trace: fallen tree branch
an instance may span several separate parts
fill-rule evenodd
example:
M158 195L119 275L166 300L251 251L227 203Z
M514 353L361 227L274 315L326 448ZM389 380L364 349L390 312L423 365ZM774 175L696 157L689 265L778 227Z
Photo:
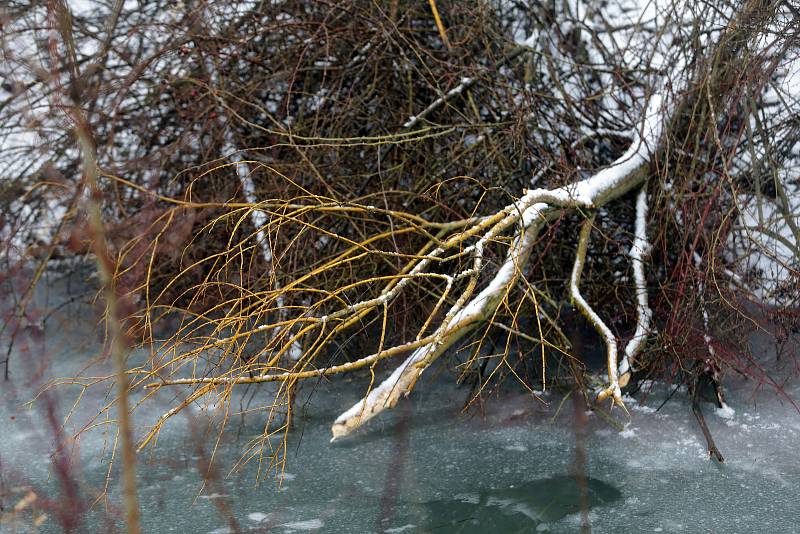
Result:
M557 207L544 202L532 203L531 196L541 194L541 189L527 193L518 203L521 214L518 230L504 262L491 282L462 309L458 303L447 313L454 325L463 325L457 329L451 329L448 322L443 322L438 332L451 331L439 336L436 342L421 346L385 380L349 409L338 417L332 427L333 439L345 436L385 409L394 407L400 398L408 395L423 372L445 350L478 324L492 315L518 277L531 252L543 223L555 215ZM573 199L573 207L591 208L600 206L642 184L646 178L651 155L658 145L663 127L669 116L669 111L663 104L661 94L653 94L645 110L641 127L627 151L611 165L587 179L552 191L550 196L556 201ZM617 404L622 404L616 376L616 353L609 344L609 363L613 358L614 366L609 365L609 376L612 382L610 393Z

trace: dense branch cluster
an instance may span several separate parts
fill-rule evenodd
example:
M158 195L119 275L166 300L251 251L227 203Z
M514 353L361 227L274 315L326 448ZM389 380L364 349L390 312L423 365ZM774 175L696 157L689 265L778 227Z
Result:
M630 2L292 2L169 3L152 0L133 10L120 2L92 12L71 11L59 1L37 9L14 1L3 13L2 188L4 263L19 270L88 251L92 237L83 226L85 164L72 131L79 109L101 181L94 193L101 205L116 266L114 288L128 317L124 326L153 352L146 365L130 370L133 389L181 389L181 399L140 443L146 446L169 418L196 402L227 401L237 385L277 381L261 446L289 428L294 389L302 382L362 369L371 377L365 397L333 422L333 438L346 435L411 392L422 373L451 347L460 377L478 374L478 397L510 376L530 390L560 384L569 374L587 397L623 405L623 388L654 375L687 382L704 368L725 369L760 376L738 328L753 305L771 305L795 328L797 300L799 124L797 13L785 3L757 0L724 4L690 0L664 5ZM573 353L570 303L606 347L604 376L587 375L583 354ZM486 351L503 344L486 368ZM395 370L378 381L385 365Z

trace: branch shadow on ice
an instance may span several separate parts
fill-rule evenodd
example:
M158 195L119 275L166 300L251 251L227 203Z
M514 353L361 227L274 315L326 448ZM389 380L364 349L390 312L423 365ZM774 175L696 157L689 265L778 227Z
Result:
M489 529L499 532L530 532L540 524L554 522L584 509L614 503L622 498L621 490L598 479L588 478L584 488L573 476L561 475L531 481L498 489L488 489L456 495L452 498L432 500L410 506L409 515L404 522L421 526L424 532L455 532L463 534L485 532Z

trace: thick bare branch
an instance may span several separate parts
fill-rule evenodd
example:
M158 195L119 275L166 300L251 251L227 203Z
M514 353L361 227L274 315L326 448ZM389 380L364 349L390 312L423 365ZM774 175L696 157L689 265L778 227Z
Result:
M623 357L619 367L620 384L623 388L628 382L634 359L641 349L651 329L652 312L649 306L644 263L645 259L649 256L650 248L646 232L648 207L647 202L647 187L645 184L636 197L636 212L634 241L629 252L634 276L634 280L637 299L637 326L632 338L626 345Z

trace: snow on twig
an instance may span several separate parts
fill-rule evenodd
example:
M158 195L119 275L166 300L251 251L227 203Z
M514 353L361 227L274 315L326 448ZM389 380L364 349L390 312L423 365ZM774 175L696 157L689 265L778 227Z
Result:
M421 112L415 116L411 116L403 125L404 129L412 128L428 115L440 107L446 102L453 97L459 95L465 90L470 88L475 82L475 78L463 77L458 85L449 91L444 95L435 100L426 108Z

